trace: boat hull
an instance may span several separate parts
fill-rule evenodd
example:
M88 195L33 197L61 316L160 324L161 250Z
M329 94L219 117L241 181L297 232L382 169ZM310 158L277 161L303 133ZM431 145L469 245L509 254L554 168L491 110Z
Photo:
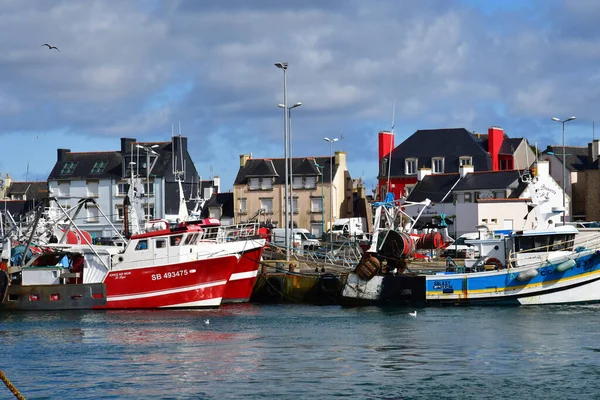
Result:
M106 305L95 307L112 309L133 308L212 308L219 307L224 294L227 282L238 260L234 255L209 259L203 259L180 263L134 269L117 270L109 272L104 282L106 286Z
M97 307L102 307L106 305L106 288L104 284L100 283L93 284L45 285L11 285L6 288L6 293L3 298L1 308L7 310L62 310L89 309Z
M249 250L241 251L241 255L227 283L223 297L222 303L240 303L249 301L257 279L259 267L264 247L264 243L260 243Z
M496 271L469 273L445 273L424 276L425 305L530 305L592 303L600 302L600 256L589 250L586 254L576 256L572 267L564 270L559 266L563 263L549 263L534 269L530 267L506 269ZM356 274L351 273L343 292L344 304L419 304L419 298L406 297L407 291L400 289L389 290L398 276L389 275L377 276L368 281L361 280Z

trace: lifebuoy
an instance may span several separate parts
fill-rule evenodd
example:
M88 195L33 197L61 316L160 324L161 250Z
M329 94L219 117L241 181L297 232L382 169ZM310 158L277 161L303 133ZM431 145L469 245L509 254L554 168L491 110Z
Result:
M503 266L502 262L498 259L494 257L493 257L486 259L485 264L486 265L494 265L496 269L501 269Z

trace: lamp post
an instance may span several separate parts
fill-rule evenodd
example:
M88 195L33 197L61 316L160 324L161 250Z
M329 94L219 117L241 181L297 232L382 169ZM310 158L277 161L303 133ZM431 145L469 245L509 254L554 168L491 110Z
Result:
M321 169L321 181L322 191L321 189L322 194L321 198L322 202L321 206L322 212L322 236L325 232L324 225L324 172L323 174L324 168L325 167L315 163L316 167Z
M330 148L330 202L330 244L333 250L333 238L332 227L333 205L333 161L331 160L333 155L332 152L332 147L333 143L338 141L338 138L328 139L330 138L325 137L324 140L330 143Z
M150 154L157 156L159 155L152 149L158 147L158 145L153 145L149 147L138 144L136 147L142 149L146 151L146 193L147 197L146 212L146 216L147 214L146 220L150 220L150 188L149 177L151 168L150 165Z
M562 124L562 149L563 179L563 183L562 187L563 193L563 224L567 223L566 222L566 159L565 144L565 140L564 129L565 123L577 119L574 115L564 120L554 117L552 119L553 121L558 122Z
M290 209L290 223L293 233L293 228L294 224L293 219L294 210L293 199L293 166L292 143L292 128L291 109L301 106L303 104L300 102L296 102L293 106L287 107L288 129L288 134L289 138L288 143L289 165L290 185L289 189ZM285 108L285 104L278 104L278 108Z
M284 203L285 201L284 210L284 222L285 226L284 230L285 238L284 242L285 244L285 251L286 261L289 261L289 255L288 214L288 180L289 176L288 169L288 123L287 118L288 114L287 109L287 84L286 73L288 66L288 62L276 62L274 65L283 71L284 82L283 89L284 100L283 104L284 118L284 149L285 171L285 182Z

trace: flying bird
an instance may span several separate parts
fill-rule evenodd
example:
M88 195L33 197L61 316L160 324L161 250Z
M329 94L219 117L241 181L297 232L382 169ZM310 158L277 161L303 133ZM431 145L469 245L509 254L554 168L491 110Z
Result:
M60 52L60 51L56 46L52 46L46 43L42 45L41 46L41 47L46 46L47 46L49 50L54 49L55 49Z
M204 320L204 324L207 325L211 324L210 323L209 319L205 319L207 320Z

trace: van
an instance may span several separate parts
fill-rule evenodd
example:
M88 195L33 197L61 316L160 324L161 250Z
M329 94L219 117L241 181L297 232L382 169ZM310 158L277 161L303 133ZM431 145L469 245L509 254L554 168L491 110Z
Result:
M288 234L291 235L293 231L293 238L292 247L304 249L309 250L314 250L322 245L320 242L311 232L306 229L302 228L294 228L288 230ZM285 244L285 228L276 228L271 231L272 243L281 246Z
M330 233L337 236L341 236L351 238L361 238L365 235L366 225L366 218L353 217L351 218L344 218L336 219L333 223Z

